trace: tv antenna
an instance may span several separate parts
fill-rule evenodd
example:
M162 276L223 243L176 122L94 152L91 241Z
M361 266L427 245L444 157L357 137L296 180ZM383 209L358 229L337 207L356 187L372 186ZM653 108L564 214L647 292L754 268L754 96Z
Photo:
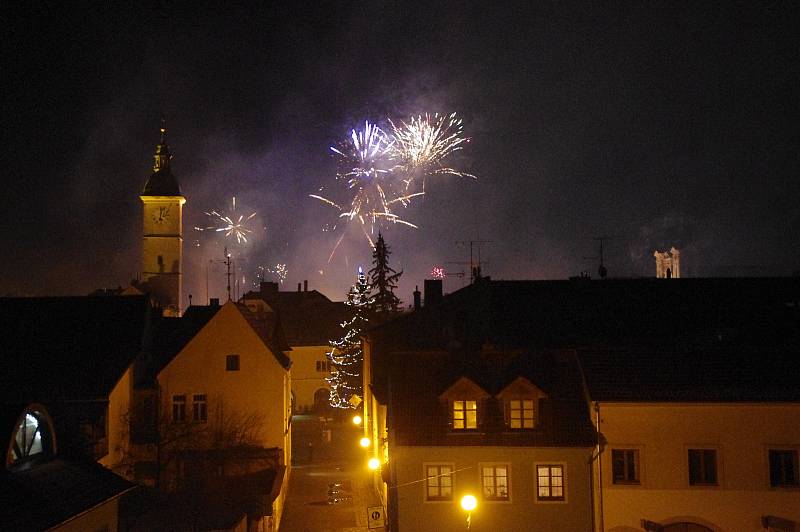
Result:
M611 239L611 237L605 236L600 236L598 237L592 237L592 239L599 242L599 255L592 257L583 257L584 260L599 260L598 274L601 279L607 277L608 271L604 264L604 241Z
M482 261L481 254L481 248L483 244L493 243L493 240L467 240L463 241L455 241L456 245L463 246L469 245L470 254L469 258L469 262L447 262L447 264L452 264L465 266L469 266L470 276L470 282L473 283L477 278L481 277L481 273L482 265L490 263L487 261Z

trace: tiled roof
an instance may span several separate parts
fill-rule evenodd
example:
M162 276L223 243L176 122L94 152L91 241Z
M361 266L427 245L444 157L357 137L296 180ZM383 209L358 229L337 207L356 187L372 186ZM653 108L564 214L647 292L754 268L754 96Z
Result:
M278 362L287 370L291 365L291 360L284 352L291 350L285 339L278 317L273 315L257 316L253 313L243 304L237 304L238 309L247 322L273 354Z
M152 174L149 178L144 188L142 195L145 196L182 196L177 178L172 173L168 165L167 167Z
M566 408L553 420L573 419L575 427L552 425L550 434L537 441L582 441L586 428L585 396L576 379L581 376L580 363L592 398L603 400L800 400L800 388L796 386L800 368L800 278L757 279L659 279L548 281L480 281L433 304L367 331L371 347L372 388L378 398L393 406L400 441L440 443L450 437L441 432L447 418L447 411L434 415L437 394L464 375L493 395L517 376L524 376L550 396L551 409ZM490 430L485 436L460 437L460 441L509 441L507 436L495 436ZM554 358L549 353L562 353Z
M43 401L57 398L80 399L105 397L144 347L148 322L151 316L149 302L145 296L123 297L74 297L0 298L0 336L4 340L0 353L0 400L15 402Z
M0 506L0 522L5 530L44 530L56 526L130 490L135 489L136 485L118 476L95 462L77 463L54 460L43 464L39 464L22 471L0 473L0 500L7 501Z
M342 329L340 325L351 313L350 308L344 302L333 302L316 290L304 291L280 291L276 289L271 292L249 292L244 296L243 300L261 299L267 303L271 309L277 313L288 344L293 346L316 345L328 345L329 341L342 337Z

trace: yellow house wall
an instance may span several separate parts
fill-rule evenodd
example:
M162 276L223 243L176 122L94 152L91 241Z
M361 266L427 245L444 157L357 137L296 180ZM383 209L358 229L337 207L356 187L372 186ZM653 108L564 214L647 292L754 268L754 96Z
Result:
M192 395L206 393L208 403L208 420L212 423L218 405L224 405L225 412L261 416L263 420L258 442L265 447L279 447L283 449L286 465L290 463L290 442L289 429L291 376L289 372L282 367L245 320L233 303L228 302L161 372L158 377L165 414L171 415L172 395L187 394L187 421L192 417ZM238 354L240 358L240 371L226 371L226 355Z
M118 474L130 478L125 462L128 456L130 436L130 418L132 394L133 370L132 365L126 371L113 389L109 397L107 424L108 454L97 461L102 465L111 469Z
M590 448L480 447L476 446L422 447L401 446L391 449L390 460L394 461L397 484L399 531L404 532L466 530L466 512L459 507L460 498L466 494L473 494L478 500L478 506L472 513L470 530L474 532L524 531L575 532L591 530L590 474L589 465ZM534 464L540 462L566 464L566 502L537 502ZM482 500L481 493L479 463L504 462L510 464L510 502L490 502ZM426 502L423 463L454 463L454 497L452 502Z
M638 528L642 519L664 524L676 522L688 517L715 530L736 531L762 531L760 520L762 515L774 515L800 522L800 489L771 488L769 484L768 448L800 448L800 404L666 404L654 405L600 404L601 432L608 441L602 456L603 480L603 520L607 531L620 526ZM708 487L689 486L687 448L716 448L718 457L718 486ZM641 485L613 485L611 471L611 448L639 448Z
M291 356L292 360L292 389L295 395L296 405L298 411L310 408L314 405L314 395L317 390L323 388L329 391L329 386L325 380L331 374L327 371L321 372L316 369L317 361L324 362L328 361L326 353L330 350L330 346L292 346Z

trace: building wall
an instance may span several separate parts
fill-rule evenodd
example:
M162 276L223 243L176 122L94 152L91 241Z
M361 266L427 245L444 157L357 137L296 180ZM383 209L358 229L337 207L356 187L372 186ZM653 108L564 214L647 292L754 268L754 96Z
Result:
M119 498L113 498L70 520L58 526L52 528L51 531L64 532L75 532L98 531L117 532L118 528Z
M421 447L399 446L390 450L396 476L396 488L398 523L400 532L416 532L466 529L466 513L460 506L461 496L472 493L478 500L477 508L472 512L470 529L474 532L487 531L525 531L572 532L592 530L589 457L591 448L572 448L457 446ZM534 463L563 463L566 467L566 502L537 502L536 497L536 480ZM479 463L508 463L510 467L510 502L482 501ZM446 502L425 502L424 463L452 463L455 471L453 483L453 500Z
M130 479L132 475L128 468L127 462L129 457L131 411L133 383L133 367L130 366L113 389L109 397L107 421L108 454L97 461L118 474Z
M158 377L165 414L171 415L172 396L182 394L187 395L186 414L188 420L192 417L192 394L206 394L207 398L209 422L213 421L221 407L225 419L234 419L249 415L257 416L261 421L258 437L260 445L267 447L279 447L283 449L286 464L290 463L290 438L289 431L291 374L283 368L246 321L232 302L228 302L161 372ZM226 355L239 354L239 371L226 371Z
M642 519L662 524L690 520L717 530L761 531L761 515L772 515L800 522L800 488L770 488L768 462L768 448L800 448L800 404L600 404L601 432L608 442L602 455L603 487L602 493L604 530L612 530L616 527L631 527L637 530ZM688 448L712 448L718 451L718 486L690 486L688 479ZM640 485L613 485L611 456L613 448L634 448L639 450L640 464Z
M292 346L291 356L292 360L292 390L295 395L295 407L299 413L310 409L314 406L314 394L321 389L329 390L329 386L324 379L330 376L327 354L331 347L327 346ZM325 369L321 371L317 369L317 362L323 363Z

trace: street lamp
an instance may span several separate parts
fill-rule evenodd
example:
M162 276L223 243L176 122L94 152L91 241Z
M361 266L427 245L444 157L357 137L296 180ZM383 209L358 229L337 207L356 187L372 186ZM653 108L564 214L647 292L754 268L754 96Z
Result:
M366 448L370 446L371 442L369 438L367 437L362 437L359 442L359 443L361 447Z
M362 422L362 417L359 415L354 415L352 419L353 424L358 425L360 425Z
M369 459L368 464L369 469L371 470L375 470L379 468L380 466L380 461L376 458L372 457L374 458Z
M463 510L467 511L467 529L469 532L471 524L471 512L476 508L477 504L477 499L473 495L467 494L469 495L464 495L461 499L460 504Z

